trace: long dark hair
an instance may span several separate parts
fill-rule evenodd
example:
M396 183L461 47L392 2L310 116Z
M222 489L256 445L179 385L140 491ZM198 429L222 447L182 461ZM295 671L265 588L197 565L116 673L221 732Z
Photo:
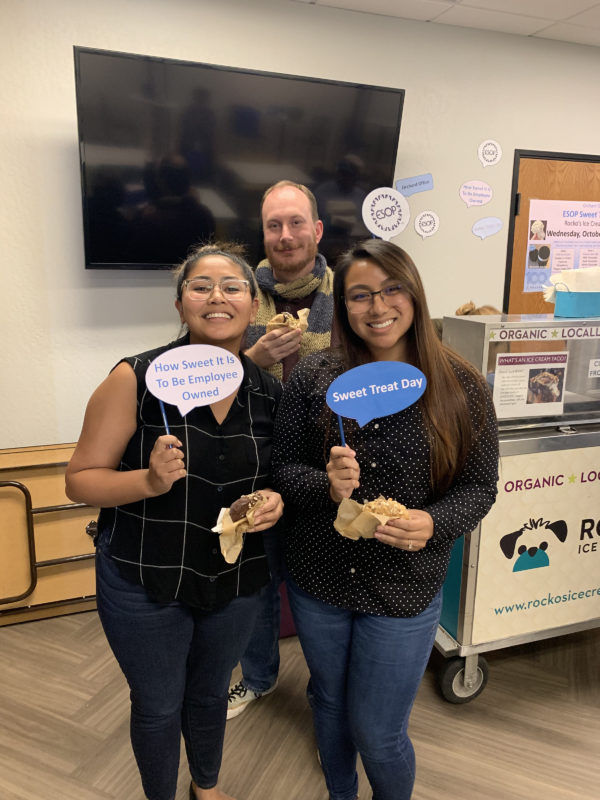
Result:
M344 298L346 273L356 260L368 260L380 267L389 277L398 280L412 300L414 312L413 324L406 334L407 360L422 371L427 379L427 387L419 403L430 446L430 472L432 489L437 496L443 494L452 484L463 468L467 457L485 422L485 385L483 377L474 367L440 341L429 313L423 285L415 264L406 252L394 244L378 239L372 239L361 242L342 255L335 269L333 295L341 346L339 352L346 369L370 362L373 358L366 344L351 328ZM481 396L474 419L468 405L464 386L455 373L456 366L470 375Z

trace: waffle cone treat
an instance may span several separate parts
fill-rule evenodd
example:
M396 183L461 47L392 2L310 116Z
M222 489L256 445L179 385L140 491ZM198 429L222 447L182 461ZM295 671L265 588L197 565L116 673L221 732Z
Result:
M364 504L364 509L369 512L377 516L383 516L396 519L401 518L409 518L406 506L391 498L379 497Z
M237 500L228 509L222 508L216 525L212 530L220 535L220 547L222 555L227 563L235 563L242 549L245 532L254 525L254 511L266 503L267 499L261 492L255 492L249 495L244 495Z
M373 538L375 530L381 524L385 524L389 519L410 518L408 511L404 505L392 499L380 496L374 500L364 504L344 497L339 506L337 516L333 526L341 535L354 540L361 538Z
M281 328L298 329L305 331L308 327L308 322L307 320L310 310L309 308L299 309L297 318L292 314L288 312L283 312L276 315L268 322L266 328L267 332Z

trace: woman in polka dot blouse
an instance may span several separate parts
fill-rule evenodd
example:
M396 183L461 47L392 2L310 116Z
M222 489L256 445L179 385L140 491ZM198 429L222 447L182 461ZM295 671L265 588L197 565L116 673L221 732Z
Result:
M297 365L285 388L276 423L273 462L275 484L285 498L288 523L286 554L290 603L311 676L308 693L313 711L319 754L331 800L354 800L357 796L356 757L359 752L376 800L410 800L415 774L415 753L407 733L409 714L433 645L441 608L441 590L454 540L474 529L495 502L498 458L497 425L491 396L479 372L439 341L429 315L423 287L415 265L404 251L388 242L372 238L343 256L335 272L334 296L342 347L310 355ZM347 445L342 448L336 420L324 401L328 386L341 373L360 364L376 361L405 361L425 372L428 388L416 404L360 427L352 420L343 419ZM410 518L393 520L377 528L374 539L351 540L338 534L332 525L343 497L367 502L382 494L408 506Z

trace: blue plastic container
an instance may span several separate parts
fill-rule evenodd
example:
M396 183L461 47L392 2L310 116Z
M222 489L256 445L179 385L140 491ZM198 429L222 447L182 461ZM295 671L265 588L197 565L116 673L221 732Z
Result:
M554 317L574 318L593 317L600 317L600 292L580 292L558 291L556 293Z

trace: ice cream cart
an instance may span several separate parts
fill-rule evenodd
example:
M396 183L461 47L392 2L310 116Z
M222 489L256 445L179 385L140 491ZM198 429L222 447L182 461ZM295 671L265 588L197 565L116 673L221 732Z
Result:
M481 370L492 390L499 424L500 458L497 502L475 530L455 543L445 584L442 615L435 646L446 658L438 676L443 696L452 703L465 703L479 695L487 683L488 671L483 652L600 626L600 318L560 320L550 315L445 317L443 340Z

